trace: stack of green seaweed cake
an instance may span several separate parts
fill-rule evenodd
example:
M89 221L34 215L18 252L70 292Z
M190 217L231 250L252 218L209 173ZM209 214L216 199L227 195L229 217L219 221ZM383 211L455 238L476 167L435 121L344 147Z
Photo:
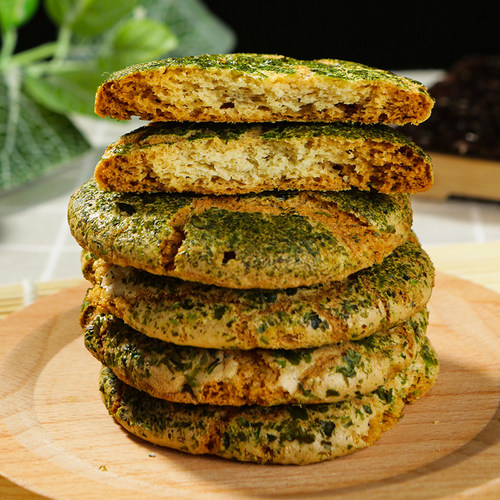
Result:
M169 59L129 68L113 75L97 90L96 114L121 119L137 116L152 123L121 137L107 148L95 171L95 176L71 197L68 214L71 232L82 248L83 274L92 284L84 301L81 318L87 348L103 365L99 387L108 411L124 428L147 441L195 454L206 453L243 461L304 464L331 459L371 445L402 416L404 407L432 388L438 374L438 358L427 337L427 305L434 283L434 267L413 233L410 193L428 189L433 182L429 156L397 131L397 125L422 123L431 113L433 101L419 83L355 63L335 60L301 61L281 56L237 54Z

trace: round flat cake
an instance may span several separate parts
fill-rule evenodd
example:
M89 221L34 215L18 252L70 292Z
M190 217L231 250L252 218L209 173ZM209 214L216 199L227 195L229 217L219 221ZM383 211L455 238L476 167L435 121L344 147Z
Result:
M114 73L100 86L96 94L95 111L97 115L123 120L136 116L148 121L270 122L280 121L342 121L391 124L420 123L430 115L434 102L422 84L386 71L353 62L330 59L306 61L278 55L256 54L226 54L172 58L136 65Z
M435 273L431 260L412 235L411 239L397 248L379 264L358 272L341 281L323 285L282 290L252 290L232 289L203 285L162 276L156 276L130 267L126 268L108 264L101 259L96 260L84 252L83 259L83 275L95 285L87 294L83 317L84 324L95 309L112 313L143 334L176 344L219 349L251 349L257 347L268 349L289 349L317 347L347 340L363 338L375 332L390 328L406 320L425 307L432 293Z
M406 322L391 329L357 341L348 341L312 349L286 350L257 349L249 350L219 350L175 345L148 337L134 330L111 314L95 313L85 326L85 346L102 364L109 367L120 380L155 397L173 402L235 406L250 405L308 404L337 402L371 392L405 370L414 359L427 327L427 311L422 311Z
M108 262L201 283L236 288L282 289L344 279L350 274L379 262L409 237L412 221L410 198L407 193L389 195L373 192L350 191L330 192L303 191L263 193L235 196L205 196L188 193L118 193L101 190L92 179L72 194L68 209L70 231L80 246Z
M416 357L407 369L373 392L353 399L329 404L231 407L231 406L195 405L173 403L153 397L121 382L108 367L101 371L100 388L107 409L117 422L134 435L152 443L194 454L211 454L240 461L283 464L304 464L318 462L349 454L371 445L381 437L382 433L396 423L402 416L405 405L420 397L433 386L438 374L439 366L435 351L425 336Z
M271 124L162 122L155 122L124 135L108 147L95 168L95 177L100 187L107 190L125 192L145 192L150 191L183 192L188 191L206 194L237 194L275 190L310 190L333 191L355 188L366 190L372 189L385 193L426 191L432 186L433 176L430 158L422 150L394 128L388 126L341 123L298 123L284 122Z

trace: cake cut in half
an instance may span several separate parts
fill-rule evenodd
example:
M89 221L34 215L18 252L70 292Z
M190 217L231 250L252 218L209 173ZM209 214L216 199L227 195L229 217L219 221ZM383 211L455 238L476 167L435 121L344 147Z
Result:
M434 102L422 84L386 71L353 62L330 59L306 61L278 55L256 54L226 54L222 55L205 55L165 59L132 66L112 74L99 88L96 95L95 108L96 115L123 120L135 116L147 121L269 122L281 121L341 121L403 125L407 123L417 124L429 118Z
M433 178L431 160L422 150L395 129L389 126L340 123L311 123L239 124L155 122L124 135L108 147L95 168L95 178L101 188L114 191L129 192L161 191L170 192L189 191L206 194L237 194L275 190L313 190L334 191L355 188L366 190L373 189L382 193L403 192L415 193L428 190L432 186Z

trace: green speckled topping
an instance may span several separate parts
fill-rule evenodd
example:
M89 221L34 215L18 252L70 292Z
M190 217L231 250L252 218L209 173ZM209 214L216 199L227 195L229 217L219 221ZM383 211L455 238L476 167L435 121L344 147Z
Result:
M417 243L409 241L396 249L381 263L349 276L345 281L314 287L279 290L241 290L202 285L115 266L107 266L100 260L93 269L92 258L83 260L92 266L84 272L86 278L97 285L97 290L103 290L104 298L100 299L100 307L107 309L141 332L168 342L206 347L250 349L256 347L273 348L295 348L319 346L353 338L362 338L406 320L426 304L431 294L434 283L434 269L430 258Z
M339 259L343 256L348 257L346 250L327 227L316 224L300 214L284 214L279 216L250 212L233 212L223 209L211 208L201 213L193 216L185 226L186 237L184 249L199 262L207 258L207 266L210 265L211 257L216 248L220 246L227 252L233 252L251 268L258 268L263 264L262 255L280 255L280 261L286 265L290 272L302 273L306 274L313 271L315 265L321 265L323 248L329 248L336 253ZM293 263L300 259L306 265L302 271L295 267Z
M238 123L200 123L178 122L157 122L139 128L122 136L119 144L110 152L119 155L124 155L136 149L149 148L152 144L148 143L148 139L164 135L164 143L169 144L169 136L177 136L189 141L200 141L217 138L225 142L241 139L246 133L258 131L259 136L266 140L272 141L279 140L304 139L312 137L328 136L341 138L351 141L367 141L386 142L397 145L410 147L413 151L424 159L429 160L428 156L422 149L403 134L392 127L380 124L369 125L337 122L327 123L312 122L308 123L293 122L289 123L285 122L256 124Z
M348 192L269 192L230 197L167 193L121 193L100 190L93 179L81 187L71 198L68 209L68 219L72 235L83 248L114 264L137 267L156 274L166 274L205 283L238 288L282 288L310 285L327 280L343 279L349 274L374 263L378 252L381 259L407 238L411 227L410 197L406 194L388 195L379 193L369 194L353 190ZM342 224L349 224L349 232L342 228Z
M135 65L113 73L107 80L118 79L140 71L156 70L160 68L172 68L193 67L206 70L222 69L250 75L259 78L265 78L273 74L295 74L300 67L305 67L318 76L340 80L357 81L373 81L380 80L389 81L403 88L416 87L423 93L427 93L425 87L418 82L394 74L388 71L378 69L354 62L333 59L315 60L300 60L289 57L276 55L252 54L239 53L241 54L206 55L183 57L176 57Z
M375 191L361 191L357 192L356 196L352 196L352 191L347 190L336 192L321 192L322 199L329 203L334 203L341 210L352 213L358 218L366 220L382 232L391 233L395 232L396 219L400 217L407 218L412 218L411 206L410 203L404 205L403 214L401 211L401 200L405 199L407 195L399 193L394 195L387 195L383 196Z
M193 196L177 194L162 197L154 193L137 194L129 193L125 196L121 193L111 192L101 193L93 180L80 187L77 194L72 196L69 204L68 215L70 228L80 242L86 241L92 250L103 256L115 253L127 258L132 258L138 255L140 260L146 263L155 263L160 260L166 242L174 237L175 229L170 223L172 219L180 210L189 208L193 202ZM149 244L140 246L140 242L146 240Z
M332 404L284 405L270 407L250 406L240 408L172 403L151 397L120 382L108 368L101 371L100 387L106 407L118 422L135 435L154 443L191 453L206 453L243 461L265 463L290 463L301 464L317 462L348 454L373 444L380 436L382 431L400 418L406 402L421 396L434 384L438 373L438 365L434 365L432 370L427 374L419 354L407 370L370 394ZM437 359L433 347L424 335L423 347Z
M114 316L99 312L85 326L85 346L97 359L110 368L123 381L154 396L171 401L223 405L259 404L265 406L288 403L321 403L338 401L370 392L408 367L415 355L427 328L426 312L418 313L415 323L406 322L392 329L370 337L371 341L354 341L308 349L280 350L255 349L251 350L218 350L176 345L146 336L134 330ZM283 385L281 378L292 376L297 382ZM247 386L250 378L254 386ZM210 388L218 390L211 394Z

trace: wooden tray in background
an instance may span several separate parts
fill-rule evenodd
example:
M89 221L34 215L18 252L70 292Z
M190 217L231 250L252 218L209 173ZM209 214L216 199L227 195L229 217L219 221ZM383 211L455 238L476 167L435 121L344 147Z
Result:
M452 196L461 196L486 200L500 201L500 161L491 161L461 156L456 156L430 152L434 174L434 185L429 191L415 195L424 198L442 200Z
M85 285L44 298L0 322L0 473L5 477L0 483L0 498L29 498L30 492L57 498L99 499L106 498L195 498L200 500L218 498L301 498L412 499L444 497L500 498L500 295L473 283L438 273L436 287L430 303L431 323L428 333L441 361L441 372L436 385L426 396L407 408L405 417L372 447L334 461L304 466L268 466L238 463L207 456L193 456L153 446L130 435L112 420L101 401L97 385L99 365L85 349L77 320Z

